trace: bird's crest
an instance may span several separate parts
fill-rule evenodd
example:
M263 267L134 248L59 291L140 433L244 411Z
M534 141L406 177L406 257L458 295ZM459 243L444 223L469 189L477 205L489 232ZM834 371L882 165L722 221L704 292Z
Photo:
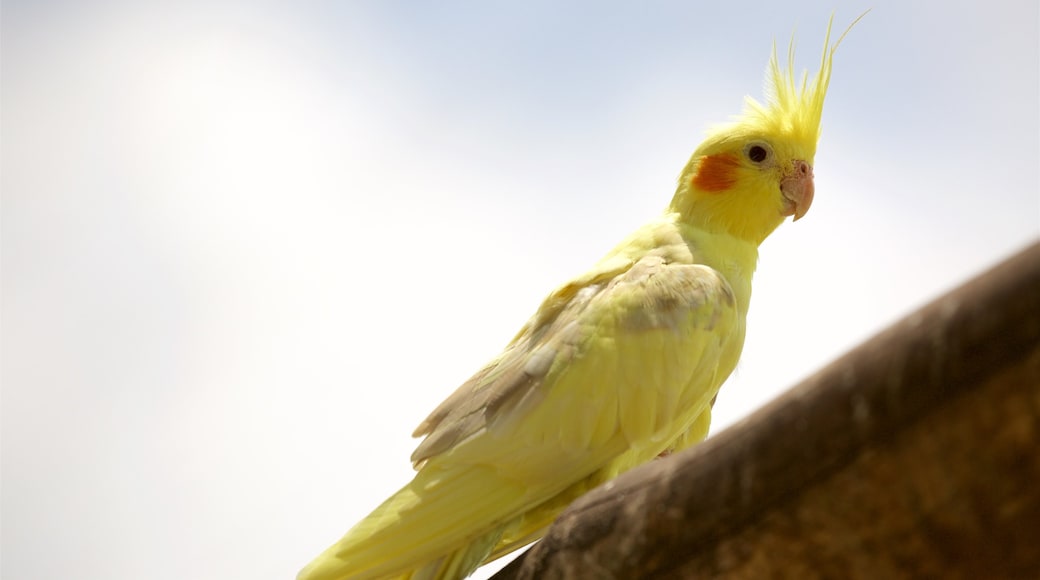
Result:
M820 68L810 83L807 71L803 71L800 79L796 79L794 61L795 46L793 38L789 46L786 69L782 67L778 57L775 41L766 77L766 104L761 103L750 96L745 99L745 111L733 124L718 128L710 133L709 139L718 138L738 127L744 132L771 135L783 135L799 143L809 151L814 153L820 133L820 123L826 94L830 79L833 56L841 42L855 24L867 14L868 10L854 20L834 44L829 44L833 15L828 25Z

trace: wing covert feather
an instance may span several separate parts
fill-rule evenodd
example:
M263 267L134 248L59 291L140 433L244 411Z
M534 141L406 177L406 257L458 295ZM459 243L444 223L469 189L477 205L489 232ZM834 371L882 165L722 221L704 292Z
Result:
M739 319L732 291L723 277L707 266L669 263L662 256L648 255L634 262L627 260L589 274L555 291L502 354L465 383L423 422L415 433L428 435L411 457L419 465L433 457L453 454L466 462L497 463L504 457L516 462L521 454L527 465L548 461L556 470L558 461L545 458L543 452L548 445L566 462L570 456L604 444L616 454L629 446L653 439L653 446L666 444L656 439L674 437L673 422L692 422L695 417L680 417L679 401L690 403L690 398L710 400L718 386L713 373ZM489 446L476 444L490 434Z

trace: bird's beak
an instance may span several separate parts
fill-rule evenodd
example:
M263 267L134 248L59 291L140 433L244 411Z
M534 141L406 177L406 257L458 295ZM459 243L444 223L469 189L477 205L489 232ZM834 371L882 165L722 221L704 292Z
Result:
M794 216L794 221L798 220L806 214L812 203L814 195L814 182L812 166L801 160L795 160L780 180L780 189L784 199L782 216Z

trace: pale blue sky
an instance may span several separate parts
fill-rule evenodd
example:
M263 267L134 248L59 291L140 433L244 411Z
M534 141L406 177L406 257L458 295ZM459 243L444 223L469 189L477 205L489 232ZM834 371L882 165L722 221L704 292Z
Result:
M725 428L899 317L1040 236L1040 55L1036 0L992 2L787 2L521 3L4 2L2 9L2 527L2 575L6 578L162 579L287 578L410 477L411 431L427 412L507 341L551 288L578 273L670 199L676 176L707 127L739 112L744 94L759 97L772 40L783 48L796 30L799 67L816 67L831 11L839 29L873 5L838 51L815 164L817 198L805 220L782 226L762 247L743 361L718 398L714 431Z

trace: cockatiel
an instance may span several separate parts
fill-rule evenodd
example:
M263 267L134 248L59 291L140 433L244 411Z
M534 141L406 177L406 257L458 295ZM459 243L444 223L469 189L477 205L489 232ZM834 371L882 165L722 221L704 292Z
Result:
M375 579L391 578L454 579L469 575L480 565L538 539L555 516L578 496L630 468L703 439L707 433L713 400L737 363L745 337L745 323L760 243L788 217L803 218L814 199L813 163L834 52L829 27L820 69L811 82L805 74L797 82L793 73L793 44L784 70L774 50L767 72L767 104L748 98L743 115L711 131L681 172L676 192L663 215L633 232L587 272L554 290L501 353L452 394L419 425L413 436L426 436L411 457L418 474L298 574L299 580Z

